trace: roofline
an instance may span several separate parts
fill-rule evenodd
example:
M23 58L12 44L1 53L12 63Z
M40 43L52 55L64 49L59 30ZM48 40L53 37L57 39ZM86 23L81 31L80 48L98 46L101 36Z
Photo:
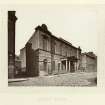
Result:
M62 40L51 33L50 31L42 29L42 27L41 26L37 26L35 29L37 32L38 29L43 32L51 36L64 43L76 49L81 50L81 49L74 46L69 42L67 41L68 42L64 42L67 40L64 39ZM63 42L63 40L64 40L64 41ZM69 45L69 43L70 43L70 44Z
M96 54L95 56L92 56L88 54L85 52L86 53L82 53L82 55L85 55L92 58L96 59L97 58Z
M24 45L24 47L19 50L23 50L25 47Z

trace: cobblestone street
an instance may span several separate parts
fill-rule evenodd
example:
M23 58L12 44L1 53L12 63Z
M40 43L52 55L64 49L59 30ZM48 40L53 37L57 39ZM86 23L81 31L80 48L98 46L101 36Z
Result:
M76 73L72 73L62 74L56 75L44 76L40 77L26 78L22 80L22 79L19 80L18 78L16 82L16 79L12 80L11 82L9 81L8 85L11 86L97 86L97 84L95 82L95 78L97 77L97 73L96 72L90 73L82 72L78 72Z

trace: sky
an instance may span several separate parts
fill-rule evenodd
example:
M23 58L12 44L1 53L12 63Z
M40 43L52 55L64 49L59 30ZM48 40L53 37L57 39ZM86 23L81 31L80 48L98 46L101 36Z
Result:
M15 7L16 15L18 19L16 22L16 43L15 48L17 56L20 52L20 49L24 47L26 43L35 31L35 27L39 25L46 24L50 32L54 35L58 37L61 37L66 40L73 44L73 45L77 47L80 46L82 50L82 52L86 52L93 51L96 55L97 53L97 9L95 6L81 5L33 5L29 6L21 6Z

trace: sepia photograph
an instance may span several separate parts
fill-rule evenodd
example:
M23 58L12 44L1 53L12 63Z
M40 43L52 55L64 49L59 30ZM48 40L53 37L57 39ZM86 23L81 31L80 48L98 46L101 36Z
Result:
M98 52L97 47L97 9L95 6L85 5L87 6L81 5L37 5L31 6L18 6L13 9L7 11L7 15L8 19L7 21L8 33L8 85L9 87L16 86L16 87L21 86L59 86L80 87L97 87L97 63L98 55L97 57Z
M104 100L105 94L105 46L105 3L101 2L96 2L92 0L58 0L50 0L52 1L44 0L34 0L22 0L20 4L20 0L8 0L10 1L3 0L4 3L2 5L0 0L0 105L47 105L51 104L58 105L89 105L93 104L98 105L101 103L103 105L105 104Z

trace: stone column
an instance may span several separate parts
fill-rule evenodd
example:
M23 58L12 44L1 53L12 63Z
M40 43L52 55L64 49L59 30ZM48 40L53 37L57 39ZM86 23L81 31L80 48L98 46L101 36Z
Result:
M77 63L75 61L74 65L75 63L75 72L77 69Z
M59 72L62 68L62 66L61 68L62 64L60 61L60 67Z
M17 11L8 11L8 78L14 78L15 76L15 25L17 18L15 15L15 12Z
M70 60L69 62L69 73L70 71Z
M66 72L67 70L67 59L66 61Z

